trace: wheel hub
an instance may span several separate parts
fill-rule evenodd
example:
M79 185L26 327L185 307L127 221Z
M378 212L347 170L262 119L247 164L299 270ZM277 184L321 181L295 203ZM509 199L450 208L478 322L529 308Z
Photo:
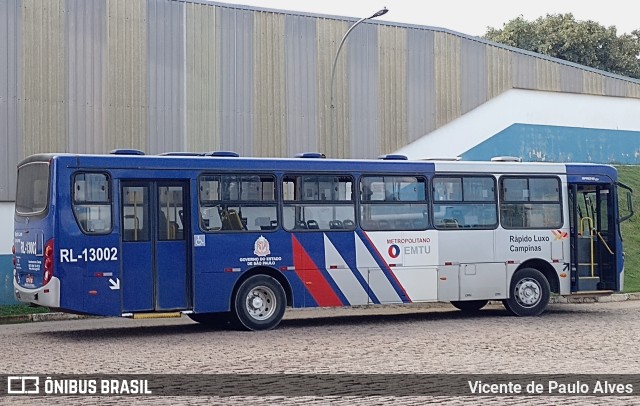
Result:
M516 297L519 302L524 306L531 307L535 305L539 301L541 296L540 287L534 280L528 279L524 279L517 285L516 290Z
M268 287L264 286L258 286L251 290L246 297L246 310L251 317L256 320L265 320L269 318L274 314L277 307L277 301L275 293Z
M263 307L264 303L262 298L258 296L254 296L252 300L251 301L251 305L255 311L256 310L259 309Z

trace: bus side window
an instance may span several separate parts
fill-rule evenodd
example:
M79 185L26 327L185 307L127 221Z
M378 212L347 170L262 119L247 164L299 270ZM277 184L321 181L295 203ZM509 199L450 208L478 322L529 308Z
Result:
M184 238L182 227L183 215L181 219L180 212L184 211L184 191L182 186L164 186L159 188L158 215L158 238L161 240L180 240Z
M500 206L501 222L504 228L550 229L561 227L562 223L560 181L556 176L534 176L526 177L506 176L501 179L501 201Z
M397 231L426 229L428 224L428 205L426 197L426 178L414 176L363 176L360 181L361 198L360 211L360 224L364 230L376 230Z
M283 209L283 227L289 231L312 230L329 230L336 231L353 230L355 226L355 205L353 193L354 179L349 175L333 175L320 174L316 175L286 175L283 180L282 187L284 204ZM345 223L352 225L345 228Z
M278 225L277 206L275 188L275 176L270 174L221 175L207 174L199 178L200 227L205 231L242 231L242 232L275 230Z
M72 205L77 224L85 234L106 234L111 232L112 228L112 215L111 192L110 180L107 174L103 173L79 173L74 176Z
M138 186L127 186L122 188L122 192L124 196L122 211L122 238L124 242L149 241L149 222L147 221L149 212L148 201L148 187Z

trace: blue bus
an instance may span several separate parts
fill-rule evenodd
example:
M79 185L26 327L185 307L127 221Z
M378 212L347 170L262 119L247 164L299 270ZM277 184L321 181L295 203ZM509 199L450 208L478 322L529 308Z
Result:
M411 161L393 154L370 160L333 160L314 152L287 159L240 157L230 152L145 154L138 151L118 150L106 155L41 154L28 157L19 164L14 227L14 287L17 300L79 314L141 318L187 315L198 323L232 322L247 330L272 329L282 320L286 308L373 305L392 303L449 302L462 311L478 311L490 300L500 300L509 312L519 316L539 315L545 310L551 295L604 295L623 290L624 260L619 224L632 215L631 190L617 180L616 168L606 165L509 162Z

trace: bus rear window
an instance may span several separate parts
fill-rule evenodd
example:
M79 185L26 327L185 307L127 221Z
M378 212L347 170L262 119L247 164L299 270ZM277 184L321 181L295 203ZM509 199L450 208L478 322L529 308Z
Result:
M49 175L49 162L34 162L21 166L18 170L16 200L16 213L23 215L30 215L42 213L47 209L48 205Z

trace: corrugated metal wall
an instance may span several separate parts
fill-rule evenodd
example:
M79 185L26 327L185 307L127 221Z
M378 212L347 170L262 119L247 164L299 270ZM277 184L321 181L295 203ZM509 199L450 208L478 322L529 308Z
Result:
M335 100L335 116L337 131L335 135L338 145L334 144L331 134L326 142L330 156L342 156L343 154L339 147L342 143L348 143L350 156L358 158L369 157L374 157L381 152L381 144L380 139L382 130L380 124L379 107L381 91L379 84L379 73L381 69L378 50L379 42L377 26L373 24L364 23L351 33L347 43L348 49L339 56L346 58L347 64L345 71L338 71L336 82L337 94ZM345 98L349 100L348 109L343 107L343 102ZM394 106L386 106L394 110Z
M34 0L23 0L19 5L21 13L19 22L20 28L20 48L16 50L18 55L10 55L10 60L19 58L19 102L20 137L22 149L19 154L24 156L43 151L63 151L67 149L68 124L67 113L67 68L66 59L69 53L65 38L65 5L63 0L53 0L45 2Z
M301 16L290 16L285 19L284 47L285 69L285 114L287 134L290 134L285 139L285 156L292 156L301 151L319 151L318 141L319 123L319 101L317 97L319 82L315 79L318 77L316 20ZM299 100L308 101L300 104Z
M187 19L190 23L186 27L187 88L186 101L186 118L189 137L185 146L185 150L198 151L211 151L221 144L220 123L219 93L220 85L218 44L221 33L216 24L217 9L213 7L204 7L194 4L187 4Z
M13 199L16 187L15 182L15 167L18 157L22 155L21 148L20 132L19 97L19 62L17 57L20 46L20 32L21 12L18 0L0 0L0 61L4 61L0 65L0 200L8 200Z
M150 61L154 42L149 35L153 24L149 12L153 10L153 1L139 0L106 0L106 43L94 45L106 47L106 81L105 86L106 104L103 110L105 125L105 151L115 148L131 148L148 150L147 127L153 123L154 109L165 107L158 105L153 93L147 91L151 79L148 72L157 68L160 79L152 86L159 93L163 93L165 88L171 84L163 81L163 66L157 66L167 61ZM70 38L69 42L81 41L81 38ZM99 6L100 1L93 1L94 6ZM170 44L166 44L168 51L170 53ZM153 134L161 139L162 134ZM150 67L154 62L159 64ZM88 138L94 134L86 134ZM171 21L165 21L168 26Z
M103 114L106 94L106 78L107 56L104 45L107 37L106 2L93 2L81 0L66 0L66 19L65 36L68 68L66 73L67 93L66 97L68 121L67 129L68 139L67 150L81 152L105 151L107 145L105 141L106 127L105 115Z
M434 39L435 33L427 30L407 30L407 70L406 74L407 100L406 108L407 114L407 141L412 142L435 129L436 100L433 96L433 90L435 86Z
M250 154L257 154L269 156L277 156L287 152L287 128L285 95L288 85L298 86L302 85L298 83L289 84L286 75L284 38L285 24L285 15L257 11L254 15L253 74L255 79L252 99L254 108L253 131L252 149L245 150ZM245 148L234 148L236 150Z
M185 44L186 11L183 4L161 0L151 0L146 2L146 16L140 15L141 19L146 19L147 36L140 32L140 37L136 36L136 40L145 41L148 49L144 49L144 44L136 41L135 49L140 52L139 61L135 62L136 74L139 66L145 69L146 83L142 77L139 85L148 95L137 94L133 97L147 96L147 100L140 100L141 106L148 105L147 129L139 128L142 134L147 134L141 142L141 149L148 151L177 151L186 149L186 83L187 77L185 67L186 42ZM135 9L144 10L145 2L139 6ZM143 113L145 109L138 109ZM128 2L130 0L117 0ZM143 47L138 49L138 44Z
M147 0L0 0L0 61L0 106L0 200L12 200L15 188L15 166L20 159L32 153L57 151L102 153L114 148L138 148L148 152L232 150L248 156L290 156L301 151L321 151L332 157L372 157L395 150L448 123L511 88L519 88L640 98L640 82L612 75L440 29L367 21L350 33L337 62L335 81L331 87L331 69L340 39L357 19L288 13L196 1ZM333 91L334 109L330 99Z

